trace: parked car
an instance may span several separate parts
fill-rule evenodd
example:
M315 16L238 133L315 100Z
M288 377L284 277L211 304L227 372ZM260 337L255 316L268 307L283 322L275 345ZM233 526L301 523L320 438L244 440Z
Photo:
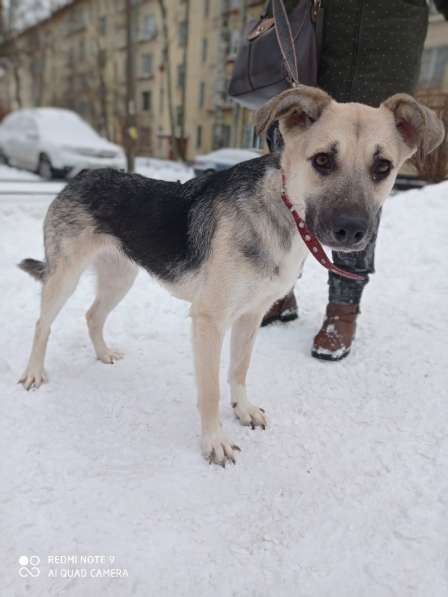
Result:
M204 155L197 156L193 164L193 168L196 175L205 174L230 168L238 163L260 157L258 152L250 150L231 148L223 148Z
M0 124L0 158L12 166L36 172L45 179L61 176L73 176L81 170L108 167L119 169L126 169L126 159L123 149L101 137L95 130L73 111L55 108L20 109L8 115Z

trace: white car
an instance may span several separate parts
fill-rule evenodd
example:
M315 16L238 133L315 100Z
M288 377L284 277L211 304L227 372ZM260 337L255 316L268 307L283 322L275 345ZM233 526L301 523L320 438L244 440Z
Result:
M73 176L83 169L95 169L103 167L110 167L122 170L126 170L126 159L123 148L104 139L77 114L69 110L54 108L21 109L8 115L0 124L0 159L13 166L36 172L45 179L50 179L56 176Z
M204 174L227 169L241 162L260 157L261 154L253 150L249 150L236 148L223 148L204 155L199 155L194 159L193 168L196 175Z

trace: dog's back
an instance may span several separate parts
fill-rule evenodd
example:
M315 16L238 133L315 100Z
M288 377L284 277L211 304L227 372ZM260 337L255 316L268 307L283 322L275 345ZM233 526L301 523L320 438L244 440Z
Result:
M184 274L197 270L208 257L218 217L218 203L232 204L232 208L237 214L239 202L241 208L253 194L258 179L262 178L268 166L276 165L276 159L270 155L236 165L225 171L193 179L183 184L152 179L136 174L131 174L108 169L84 171L73 178L53 202L48 211L45 224L45 245L47 260L51 260L56 245L64 237L72 238L90 228L97 235L105 235L112 238L128 258L162 280L172 282ZM21 267L36 277L42 277L44 271L41 264L24 260Z
M69 183L52 203L48 211L44 228L47 260L51 258L55 248L55 242L65 237L73 237L90 228L98 235L105 235L114 239L128 258L162 279L171 281L180 270L189 270L197 266L207 253L214 227L211 203L198 199L199 193L185 193L185 185L147 178L137 174L130 174L108 169L82 172L73 179ZM42 275L42 267L25 259L21 268L38 277ZM201 217L201 239L191 234L190 229L193 220ZM197 204L201 201L200 210Z

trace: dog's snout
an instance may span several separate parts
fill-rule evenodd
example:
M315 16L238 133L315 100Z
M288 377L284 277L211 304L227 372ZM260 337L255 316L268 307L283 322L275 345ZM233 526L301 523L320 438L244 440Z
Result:
M335 239L338 244L348 246L355 245L361 242L366 236L368 229L368 222L364 217L341 214L335 218L333 228L333 234Z

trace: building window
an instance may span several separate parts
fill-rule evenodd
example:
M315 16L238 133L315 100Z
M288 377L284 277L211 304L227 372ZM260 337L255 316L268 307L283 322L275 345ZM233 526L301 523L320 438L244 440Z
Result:
M67 32L70 33L79 31L86 27L86 17L83 6L79 7L75 7L70 11L68 12L65 20Z
M97 61L99 69L103 70L106 66L107 60L107 54L105 49L101 48L98 50L98 54Z
M106 35L107 31L107 16L101 16L99 19L99 31L100 35Z
M151 155L152 151L152 131L150 127L146 127L140 126L139 128L138 151L142 154Z
M142 73L143 77L150 77L153 73L153 59L152 54L147 53L142 55Z
M142 110L145 111L150 111L152 107L151 95L151 91L146 91L142 92Z
M448 46L443 46L441 47L431 48L424 50L422 59L419 84L423 87L442 88L445 78L448 78Z
M142 39L147 41L155 38L157 34L156 20L154 15L145 15L143 19L142 30Z
M222 147L226 147L230 145L231 131L231 127L228 125L222 125Z
M159 96L159 106L160 114L163 115L164 111L164 105L165 91L163 83L160 87Z
M215 125L213 129L213 145L214 149L222 148L223 147L227 147L230 145L231 129L230 125Z
M66 55L66 65L68 69L72 70L74 67L74 52L73 48L68 48Z
M88 110L88 105L86 101L82 99L80 99L77 105L77 110L80 114L86 118L87 118Z
M198 108L203 108L205 104L205 82L201 82L199 88Z
M85 40L83 39L81 39L79 45L79 60L84 62L86 53L85 50Z
M187 22L183 21L179 23L178 28L178 42L180 47L185 47L187 43Z
M256 134L254 126L250 125L246 125L244 128L244 132L243 147L251 149L260 149L262 146L262 138Z
M208 47L208 40L207 38L203 38L202 41L201 53L201 57L202 63L205 63L207 61Z
M177 83L178 87L183 88L185 84L185 65L183 64L179 64L177 68Z
M181 127L183 122L183 117L184 111L182 106L177 106L176 109L176 123L178 127Z
M201 147L202 143L202 126L197 126L196 135L196 149L198 149Z

